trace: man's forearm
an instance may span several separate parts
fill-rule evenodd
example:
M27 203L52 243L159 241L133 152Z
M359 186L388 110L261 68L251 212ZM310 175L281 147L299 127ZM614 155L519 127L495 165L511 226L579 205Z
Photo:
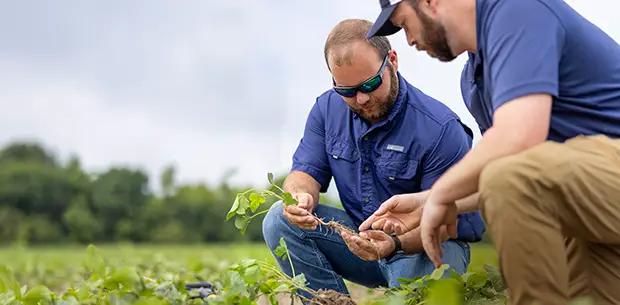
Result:
M408 254L418 253L424 251L421 239L420 232L420 227L412 230L402 235L398 236L400 240L403 251Z
M294 194L295 193L306 193L310 194L313 198L315 204L319 203L319 195L321 186L313 177L303 172L297 171L292 171L285 180L283 184L283 189L287 192Z
M477 211L479 208L478 202L479 198L479 193L475 193L465 198L456 201L457 210L459 214L460 214Z
M433 201L442 203L453 202L470 196L478 191L479 176L486 164L493 160L513 153L513 149L509 148L509 146L494 130L490 129L482 140L478 144L475 148L470 151L464 158L446 172L434 185L429 196Z

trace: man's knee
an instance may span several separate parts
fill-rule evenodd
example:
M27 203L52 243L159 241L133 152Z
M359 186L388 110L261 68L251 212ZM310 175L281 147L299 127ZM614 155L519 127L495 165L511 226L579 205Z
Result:
M287 221L283 214L283 205L281 201L277 201L279 202L274 203L266 214L264 218L262 223L262 227L263 237L268 246L272 249L276 247L278 243L284 229L284 225Z
M466 242L458 241L448 241L442 245L444 253L444 257L442 258L449 266L459 274L463 274L466 272L470 262L470 246Z

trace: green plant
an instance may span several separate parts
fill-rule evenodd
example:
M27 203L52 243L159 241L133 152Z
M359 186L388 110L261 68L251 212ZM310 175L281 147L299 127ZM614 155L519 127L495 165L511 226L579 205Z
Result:
M446 265L442 265L429 275L413 279L399 279L401 283L399 287L387 289L385 295L370 301L369 305L399 304L412 305L455 305L464 304L468 305L483 304L506 304L505 287L498 270L494 267L489 265L485 265L483 270L474 272L470 272L460 275Z
M285 192L282 188L274 183L273 174L268 172L268 179L271 189L259 191L254 189L250 189L236 195L234 203L226 216L226 221L235 218L234 223L236 228L243 234L252 220L257 217L268 212L268 209L259 210L271 198L275 198L281 200L284 205L294 205L298 203L289 192ZM269 206L274 202L270 201Z
M294 205L298 203L291 193L284 191L281 187L274 183L273 174L268 172L268 180L270 185L270 189L262 190L249 189L236 195L235 200L231 208L226 216L226 221L235 218L234 223L237 228L243 234L252 220L257 217L268 212L268 207L265 208L265 205L270 206L274 201L268 199L280 200L285 206ZM315 215L314 216L320 225L334 230L337 232L346 231L352 234L358 235L356 231L332 220L326 222Z

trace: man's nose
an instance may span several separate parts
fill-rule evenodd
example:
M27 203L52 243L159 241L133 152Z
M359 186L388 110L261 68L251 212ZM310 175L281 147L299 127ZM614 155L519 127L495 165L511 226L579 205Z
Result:
M416 40L410 32L407 32L406 38L409 45L410 46L414 46L416 44Z
M369 101L370 97L368 94L358 91L356 97L356 101L359 105L363 105L367 103Z

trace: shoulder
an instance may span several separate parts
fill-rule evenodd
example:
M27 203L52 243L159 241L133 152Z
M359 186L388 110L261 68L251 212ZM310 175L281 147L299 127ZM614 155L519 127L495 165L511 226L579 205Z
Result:
M403 119L403 130L408 130L417 143L431 150L436 145L438 141L446 136L450 137L467 139L471 138L472 134L471 130L461 122L458 116L443 103L429 96L413 86L407 83L408 89L408 95L406 115Z
M428 95L412 85L407 83L407 99L406 104L408 116L413 116L415 117L412 119L421 120L428 123L426 124L441 126L451 121L458 120L458 116L443 103Z
M524 23L524 20L529 20L536 19L536 16L542 16L546 18L552 18L557 19L554 8L556 0L547 1L535 0L485 0L481 6L480 12L482 29L486 31L498 26L514 25L515 27Z

